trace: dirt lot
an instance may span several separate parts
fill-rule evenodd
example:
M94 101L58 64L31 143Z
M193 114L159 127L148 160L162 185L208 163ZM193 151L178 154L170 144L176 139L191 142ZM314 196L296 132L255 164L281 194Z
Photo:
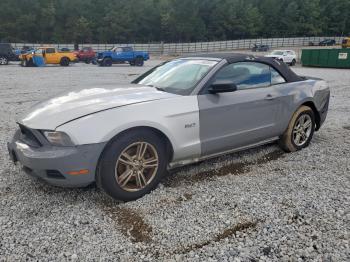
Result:
M82 64L66 68L52 66L43 68L24 68L14 65L0 67L0 261L31 260L65 260L178 261L255 261L259 260L288 261L308 260L327 261L345 261L350 259L349 237L350 229L350 70L299 68L293 69L299 74L325 78L329 83L332 94L328 119L322 129L316 134L309 148L293 154L285 154L274 144L230 155L182 168L166 179L156 191L137 201L125 204L113 202L94 186L82 189L65 189L52 187L26 175L19 167L11 164L7 155L6 144L16 129L15 118L38 101L69 88L83 86L87 88L130 81L160 61L152 60L142 68L121 65L105 68Z

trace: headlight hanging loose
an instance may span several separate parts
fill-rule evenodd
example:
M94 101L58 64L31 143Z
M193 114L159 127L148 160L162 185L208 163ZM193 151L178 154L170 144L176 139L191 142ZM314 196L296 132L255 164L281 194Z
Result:
M74 146L73 142L72 141L68 135L66 133L57 131L43 131L43 133L46 138L50 143L51 145L56 146Z

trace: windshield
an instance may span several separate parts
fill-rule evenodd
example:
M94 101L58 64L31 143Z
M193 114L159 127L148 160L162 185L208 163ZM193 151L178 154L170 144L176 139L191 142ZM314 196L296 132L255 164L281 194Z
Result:
M43 54L43 49L37 49L36 51L35 49L35 54L40 54L38 55Z
M191 60L187 59L178 59L163 64L159 66L152 69L143 75L136 79L133 83L138 84L152 86L166 92L173 93L181 95L189 95L198 83L198 82L219 62L215 61L196 59Z
M275 55L282 55L285 53L282 51L274 51L270 54Z

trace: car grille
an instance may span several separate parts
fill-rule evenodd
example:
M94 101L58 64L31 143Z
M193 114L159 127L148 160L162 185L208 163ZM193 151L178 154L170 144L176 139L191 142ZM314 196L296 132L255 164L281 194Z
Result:
M19 125L21 133L20 136L20 140L26 144L33 147L41 147L42 145L40 141L39 140L30 129L22 125Z

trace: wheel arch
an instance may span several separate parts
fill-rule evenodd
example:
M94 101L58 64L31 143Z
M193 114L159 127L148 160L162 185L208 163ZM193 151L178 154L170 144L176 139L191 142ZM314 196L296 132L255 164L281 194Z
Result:
M102 151L98 159L95 172L95 177L97 180L97 175L99 171L99 168L100 162L105 152L112 142L116 140L120 137L131 131L142 130L147 130L152 132L156 134L165 142L166 150L169 155L168 156L169 163L172 159L174 155L174 148L172 143L168 136L162 131L159 129L154 127L143 125L145 126L139 126L131 127L122 131L121 131L115 135L107 142Z
M298 108L300 108L302 106L306 106L310 107L313 111L315 118L316 125L316 129L314 130L318 131L320 128L321 122L321 118L320 114L315 105L313 101L309 100L310 101L306 101L301 104Z
M311 98L306 99L308 100L304 100L297 105L291 113L287 119L288 119L288 122L286 122L284 127L283 128L283 132L287 129L288 125L290 122L293 116L298 110L299 108L303 106L307 106L311 108L314 114L315 118L316 126L315 131L318 131L320 128L321 123L321 119L320 114L316 107L314 102L311 99Z

